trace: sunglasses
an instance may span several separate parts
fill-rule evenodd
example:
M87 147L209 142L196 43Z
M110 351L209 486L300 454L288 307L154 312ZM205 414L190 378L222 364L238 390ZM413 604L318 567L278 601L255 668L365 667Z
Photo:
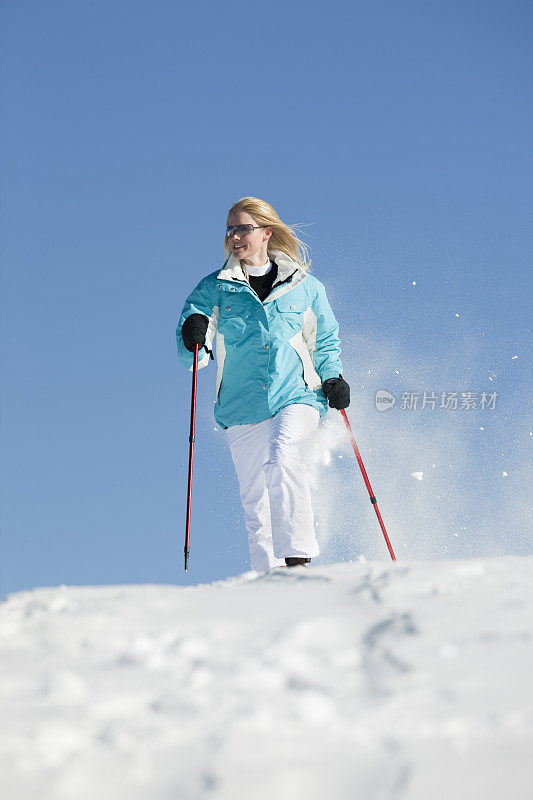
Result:
M241 225L227 226L226 231L226 235L229 239L236 233L240 236L245 236L251 233L255 229L264 228L270 226L255 226L251 224L243 224Z

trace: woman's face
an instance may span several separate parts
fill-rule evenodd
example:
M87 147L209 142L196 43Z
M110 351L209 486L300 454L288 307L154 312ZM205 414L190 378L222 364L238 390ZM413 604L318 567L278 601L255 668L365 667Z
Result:
M272 228L256 228L246 235L239 235L236 231L229 240L230 252L241 260L254 262L263 257L262 263L266 263L268 256L268 241L272 233ZM245 225L250 224L256 226L257 222L246 212L239 211L231 214L229 218L228 225Z

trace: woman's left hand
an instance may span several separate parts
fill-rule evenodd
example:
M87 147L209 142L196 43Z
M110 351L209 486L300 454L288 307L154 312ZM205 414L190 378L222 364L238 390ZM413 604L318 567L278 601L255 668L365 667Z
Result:
M347 408L350 403L350 388L347 382L343 378L341 374L338 378L330 378L322 383L322 388L327 398L330 407L339 410Z

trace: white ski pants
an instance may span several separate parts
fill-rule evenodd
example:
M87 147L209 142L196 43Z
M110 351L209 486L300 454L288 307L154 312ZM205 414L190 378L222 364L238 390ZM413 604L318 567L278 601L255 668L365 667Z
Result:
M225 430L237 474L248 536L251 566L253 570L263 571L285 563L284 558L292 556L315 557L320 553L315 533L311 496L301 446L304 441L318 427L319 410L304 404L293 404L284 408L273 417L259 423L232 426Z

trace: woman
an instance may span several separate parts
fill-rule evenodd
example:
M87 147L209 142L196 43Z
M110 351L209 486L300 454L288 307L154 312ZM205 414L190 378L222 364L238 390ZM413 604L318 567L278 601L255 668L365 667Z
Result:
M305 246L266 201L248 196L238 201L228 212L225 246L227 257L222 268L204 278L187 299L176 331L180 360L191 369L195 344L199 345L199 367L207 366L216 334L217 396L214 419L225 430L238 478L247 529L252 570L264 571L276 566L305 566L319 553L306 470L301 455L301 446L330 406L339 409L349 406L349 385L342 379L338 327L322 284L309 273Z

